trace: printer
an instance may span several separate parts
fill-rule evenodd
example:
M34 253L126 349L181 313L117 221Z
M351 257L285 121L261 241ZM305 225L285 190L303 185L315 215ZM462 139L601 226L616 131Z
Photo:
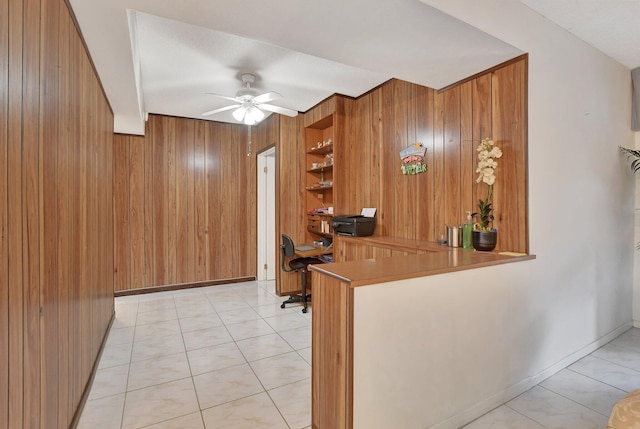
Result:
M357 215L337 215L332 218L332 227L335 234L346 235L357 237L374 235L373 234L375 227L375 209L373 209L373 214L365 209L363 209L363 214Z

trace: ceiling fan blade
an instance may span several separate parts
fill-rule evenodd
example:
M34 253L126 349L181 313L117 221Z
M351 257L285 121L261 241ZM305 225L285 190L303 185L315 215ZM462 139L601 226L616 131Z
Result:
M211 95L219 98L235 102L239 104L240 104L243 102L234 97L230 97L217 94L213 93L206 93L207 95Z
M212 115L226 111L238 108L240 106L236 105L230 105L228 106L227 106L209 111L202 113L202 116L208 116Z
M284 97L280 94L276 92L271 91L257 96L253 98L254 102L259 104L261 103L265 103L279 99L283 98Z
M260 104L258 107L263 110L280 114L292 117L294 117L298 115L297 111L282 107L268 104Z

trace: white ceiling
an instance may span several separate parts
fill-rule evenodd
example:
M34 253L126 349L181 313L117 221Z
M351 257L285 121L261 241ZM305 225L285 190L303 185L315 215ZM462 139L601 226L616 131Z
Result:
M519 0L524 4L543 16L552 21L630 69L640 67L640 0Z
M319 2L294 0L70 0L108 98L114 111L115 132L138 134L144 133L144 114L153 113L201 119L201 113L229 104L206 93L214 93L233 97L242 86L238 76L246 72L255 73L258 78L253 86L262 92L275 90L285 97L271 103L303 112L332 94L337 93L356 97L393 77L435 88L443 87L521 54L520 50L461 22L418 0L326 0ZM528 6L559 22L561 17L574 14L575 10L557 7L556 3L571 4L583 11L582 3L614 3L636 8L640 0L579 1L521 0ZM202 119L236 122L226 113ZM578 23L568 23L580 38ZM605 46L599 48L622 62ZM598 10L601 23L607 11ZM592 20L587 28L596 28Z

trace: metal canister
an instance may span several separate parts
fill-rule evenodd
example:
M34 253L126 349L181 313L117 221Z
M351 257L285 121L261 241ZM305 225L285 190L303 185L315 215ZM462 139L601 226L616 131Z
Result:
M460 247L462 244L462 240L463 230L462 226L447 226L447 243L449 247Z

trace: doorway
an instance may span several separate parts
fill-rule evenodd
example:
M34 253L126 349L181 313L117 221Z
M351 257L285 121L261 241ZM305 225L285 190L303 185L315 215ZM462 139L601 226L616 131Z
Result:
M277 247L275 233L276 229L275 220L275 169L276 149L273 147L262 152L257 155L258 198L257 205L257 245L258 249L257 256L257 280L275 280L276 269L275 264L275 254Z

